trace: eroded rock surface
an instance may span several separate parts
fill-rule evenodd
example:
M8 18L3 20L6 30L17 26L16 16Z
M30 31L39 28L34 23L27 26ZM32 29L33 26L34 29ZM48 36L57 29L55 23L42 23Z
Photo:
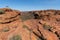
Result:
M17 10L13 10L8 8L1 8L0 11L0 40L60 40L60 10L47 10L33 11L21 12Z

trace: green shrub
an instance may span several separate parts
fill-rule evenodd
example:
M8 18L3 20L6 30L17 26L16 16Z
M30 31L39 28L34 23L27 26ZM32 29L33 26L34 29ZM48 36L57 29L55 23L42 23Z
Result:
M9 39L11 40L22 40L22 38L18 35L14 35L14 36Z
M2 10L0 10L0 14L4 14L5 12Z
M43 28L48 30L52 28L50 25L45 24L44 23Z
M7 32L11 29L10 28L6 27L2 29L3 32Z
M30 31L32 30L30 29L25 25L23 25L23 28L25 28Z

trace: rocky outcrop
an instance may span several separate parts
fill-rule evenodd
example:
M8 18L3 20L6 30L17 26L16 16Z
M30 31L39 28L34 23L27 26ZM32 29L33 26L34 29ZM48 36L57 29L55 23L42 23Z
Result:
M9 8L1 8L0 11L0 40L60 40L60 10L47 10L33 11L21 12L17 10L13 10Z
M34 17L31 17L31 19L30 20L28 19L28 20L24 21L25 25L27 25L29 29L29 28L34 31L33 32L35 35L38 36L41 40L60 40L60 34L59 34L60 32L59 30L60 30L60 20L59 19L60 19L60 11L59 10L40 10L40 11L31 11L26 13L26 12L23 13L22 14L25 14L28 15L29 14L33 15ZM39 35L43 35L43 37ZM34 19L32 20L32 18ZM35 19L36 21L34 21ZM38 26L38 29L37 29ZM39 25L41 25L39 26ZM45 34L45 33L47 33ZM29 17L29 16L28 16ZM25 18L25 17L24 18ZM41 28L40 27L41 27ZM40 32L41 32L41 33ZM39 33L40 33L40 34Z

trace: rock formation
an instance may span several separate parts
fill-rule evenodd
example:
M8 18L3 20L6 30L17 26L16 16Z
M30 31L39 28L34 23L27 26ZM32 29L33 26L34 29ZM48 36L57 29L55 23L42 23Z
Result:
M0 40L60 40L60 10L44 10L36 11L32 11L22 12L17 10L13 10L9 8L0 8Z

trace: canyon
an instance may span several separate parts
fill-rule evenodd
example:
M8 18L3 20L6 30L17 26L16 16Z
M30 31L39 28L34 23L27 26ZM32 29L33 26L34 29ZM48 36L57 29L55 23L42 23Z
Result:
M50 10L52 9L48 10L42 10L30 11L26 11L22 12L24 11L15 10L8 8L0 8L0 40L60 40L60 10Z

